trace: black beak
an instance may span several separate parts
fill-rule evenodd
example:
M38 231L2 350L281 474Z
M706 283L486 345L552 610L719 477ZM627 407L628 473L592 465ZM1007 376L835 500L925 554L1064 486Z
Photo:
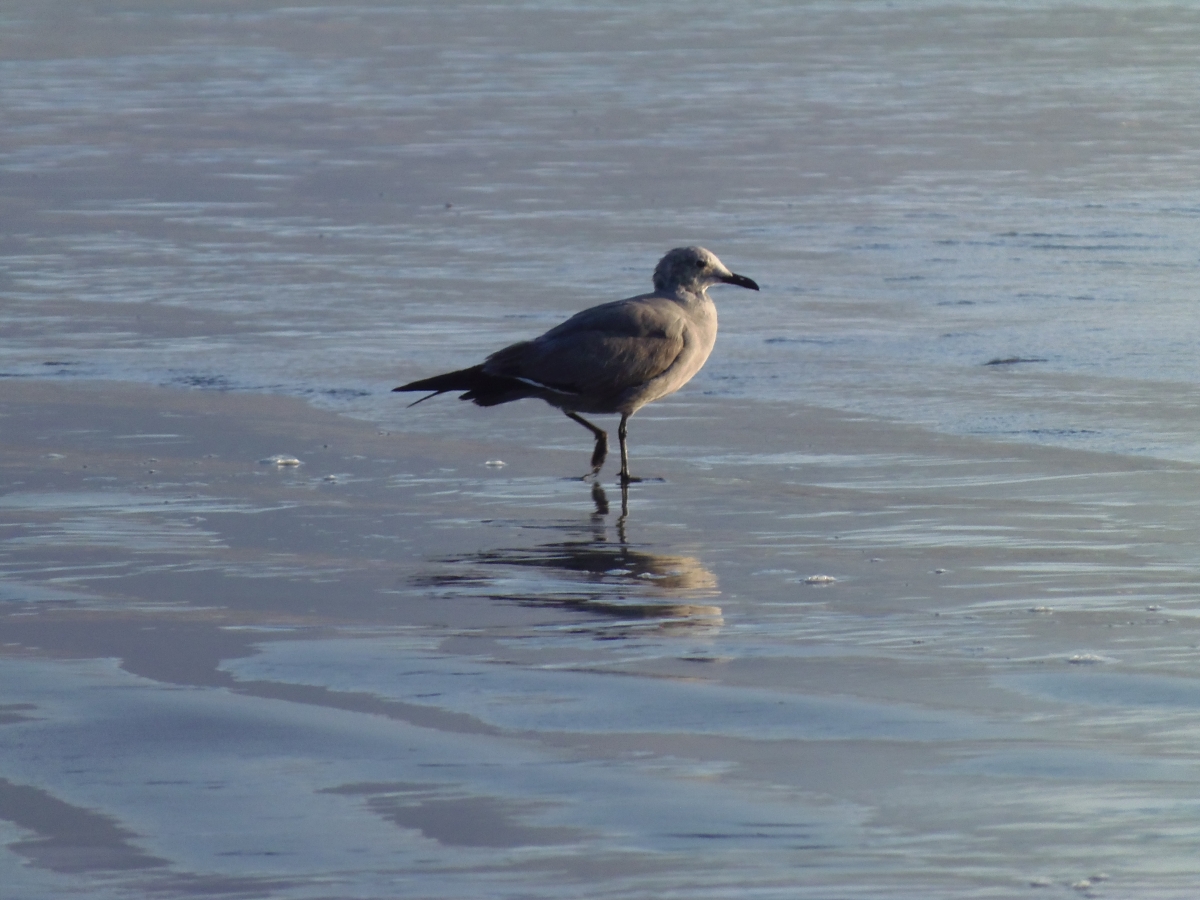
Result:
M750 278L740 275L731 273L729 276L721 278L722 282L758 291L759 287L757 283Z

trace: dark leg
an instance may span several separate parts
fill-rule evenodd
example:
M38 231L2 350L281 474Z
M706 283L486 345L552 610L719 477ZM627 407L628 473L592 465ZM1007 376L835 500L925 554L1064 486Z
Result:
M621 513L616 522L617 531L619 542L623 546L627 543L625 526L628 515L628 483L622 480L621 485Z
M564 411L569 418L590 430L595 437L595 445L591 460L592 470L584 478L591 476L597 476L607 456L608 448L607 432L596 426L574 412Z
M627 423L629 416L623 414L619 424L618 432L621 460L621 468L620 479L622 484L628 484L632 482L637 482L642 480L629 474L627 442Z

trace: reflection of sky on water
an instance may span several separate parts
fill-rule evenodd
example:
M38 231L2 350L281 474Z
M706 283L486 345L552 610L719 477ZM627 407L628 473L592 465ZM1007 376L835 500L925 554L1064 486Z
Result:
M93 830L71 833L61 821L14 833L30 896L59 896L50 855L90 840L110 860L147 864L125 876L140 889L181 897L202 879L245 879L246 891L305 898L318 884L370 896L469 896L504 880L531 896L643 895L648 884L730 897L749 886L786 897L798 870L823 886L916 883L912 896L940 896L928 872L948 872L947 898L972 878L995 884L1047 870L1078 882L1100 861L1146 858L1121 832L1167 821L1175 830L1155 843L1156 859L1178 867L1195 859L1188 814L1196 713L1188 698L1194 474L1189 468L1048 452L982 454L974 443L822 414L777 425L734 459L639 486L623 504L614 487L485 467L485 447L442 440L420 463L397 455L398 437L321 416L258 421L265 398L186 393L178 401L151 476L126 456L139 408L73 414L26 435L30 485L3 501L21 539L4 543L6 686L0 718L7 781ZM687 439L717 422L743 435L762 413L714 398L707 417L667 421ZM587 457L567 429L562 450L527 450L538 461ZM99 537L86 556L68 539L84 521ZM286 471L259 462L284 449L305 462ZM88 425L86 458L58 431ZM1122 794L1136 798L1136 811L1104 812ZM803 583L817 571L837 576L827 588ZM1171 684L1137 673L1172 666ZM64 591L55 595L22 592L21 581ZM1118 703L1089 703L1086 684ZM6 424L25 421L10 402Z
M289 895L308 878L368 896L392 896L403 887L407 896L450 896L497 877L521 876L528 890L560 890L560 896L591 896L581 884L574 890L560 880L584 847L592 865L619 884L623 872L642 874L674 866L670 854L690 846L692 831L721 836L712 861L696 868L716 872L747 851L787 855L798 844L829 840L854 825L854 811L807 808L787 793L748 792L710 780L704 766L659 759L619 766L573 758L566 749L540 748L523 734L505 738L443 732L381 717L195 690L166 690L100 662L52 664L5 661L6 683L19 674L19 694L44 714L21 727L21 740L38 748L40 759L27 769L14 759L7 768L12 779L38 785L47 769L59 772L49 790L63 802L106 811L138 829L126 837L129 854L148 851L170 859L170 866L141 877L143 886L172 895L188 895L188 882L218 863L225 878L247 878L245 889ZM71 765L70 757L83 740L105 764L98 771ZM525 870L533 859L546 863L545 876ZM75 695L63 695L64 678L78 686Z
M462 712L505 731L640 732L718 735L763 740L894 740L939 741L984 737L991 729L959 712L947 715L899 705L865 703L854 698L726 686L697 677L696 683L670 679L629 681L603 662L596 664L562 662L535 667L511 667L505 661L406 652L404 665L396 665L400 647L385 639L352 641L274 642L254 657L231 662L222 667L240 679L328 685L336 690L355 691Z

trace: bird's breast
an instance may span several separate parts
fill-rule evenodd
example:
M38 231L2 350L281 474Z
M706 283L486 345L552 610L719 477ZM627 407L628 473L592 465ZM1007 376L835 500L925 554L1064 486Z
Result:
M715 306L705 297L706 303L684 306L685 314L681 321L682 346L678 355L670 366L658 376L630 391L626 398L622 411L630 413L644 405L679 390L698 373L708 358L715 344L717 326Z

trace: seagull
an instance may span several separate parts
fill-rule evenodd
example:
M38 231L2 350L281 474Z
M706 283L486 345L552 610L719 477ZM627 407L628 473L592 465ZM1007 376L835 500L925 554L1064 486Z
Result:
M677 391L701 369L715 344L718 312L705 290L714 284L730 284L758 291L755 281L732 272L710 251L696 246L672 249L660 260L653 274L654 292L587 308L538 337L510 345L494 353L477 365L415 381L393 389L399 392L430 391L410 407L441 393L462 391L460 398L486 408L529 397L542 399L590 431L595 439L590 471L583 478L598 477L608 452L608 433L579 414L621 414L618 430L621 461L620 481L624 485L641 480L630 475L627 444L627 421L640 407Z

